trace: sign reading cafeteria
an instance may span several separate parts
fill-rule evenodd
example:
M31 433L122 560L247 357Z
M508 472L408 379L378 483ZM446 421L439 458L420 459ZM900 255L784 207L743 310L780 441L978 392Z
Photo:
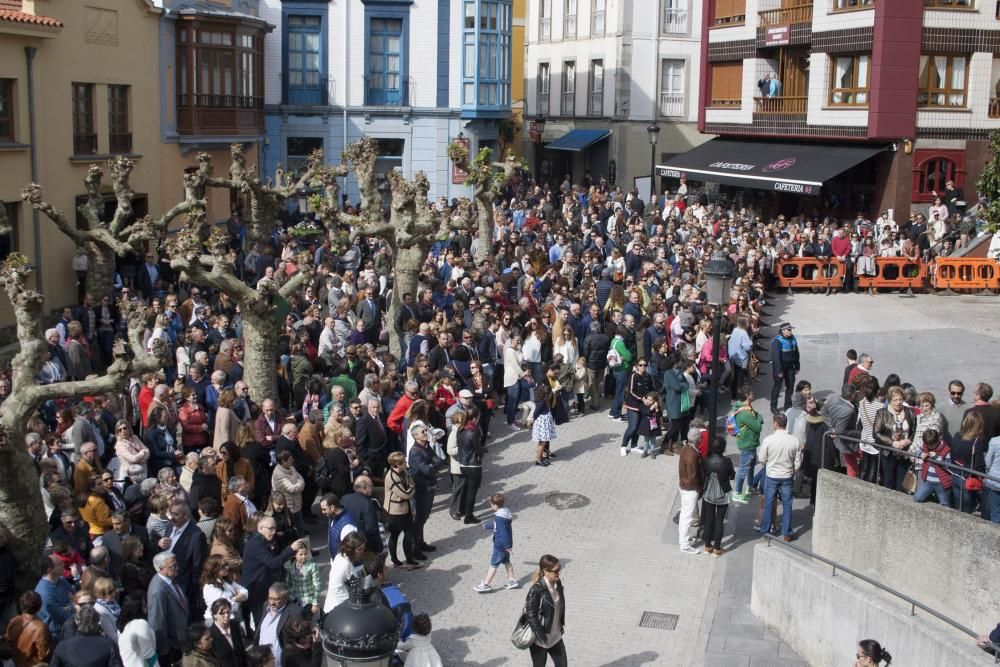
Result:
M788 45L790 42L790 24L782 24L766 28L764 36L764 46L775 46Z

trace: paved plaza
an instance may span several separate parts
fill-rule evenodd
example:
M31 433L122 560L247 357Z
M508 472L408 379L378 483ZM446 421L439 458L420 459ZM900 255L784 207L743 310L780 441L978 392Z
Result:
M558 457L548 469L533 466L533 446L528 432L509 433L500 421L486 461L481 499L496 491L504 491L514 515L514 565L522 588L479 595L471 589L484 575L490 555L490 533L481 526L468 526L447 517L448 477L444 474L426 536L438 549L428 567L414 572L392 571L391 576L413 600L414 610L430 613L434 625L433 640L447 665L491 666L530 664L528 655L514 649L508 638L523 605L530 576L540 555L548 552L562 559L567 606L566 643L571 666L690 665L759 667L805 665L797 655L751 615L749 608L757 504L731 505L724 542L728 554L720 558L679 553L677 542L677 457L661 456L654 460L618 455L623 424L609 420L606 411L577 418L560 427L552 448ZM969 385L982 380L1000 382L1000 298L881 295L783 295L765 307L767 323L793 322L803 355L800 379L810 379L821 398L838 389L847 348L872 353L878 378L897 371L904 381L943 397L947 381L956 376ZM793 524L808 549L811 512L805 500L796 499ZM673 630L639 627L646 611L677 615ZM755 388L757 410L768 415L769 366L762 364L763 377ZM561 503L551 494L580 494L584 501ZM486 500L480 500L480 514L487 514Z

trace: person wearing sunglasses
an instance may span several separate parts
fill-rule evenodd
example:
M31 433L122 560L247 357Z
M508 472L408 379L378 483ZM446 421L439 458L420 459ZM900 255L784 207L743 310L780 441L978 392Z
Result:
M624 404L627 426L621 442L620 456L627 456L638 444L640 420L644 397L653 390L651 379L647 372L647 360L640 360L634 366L627 382L624 395Z

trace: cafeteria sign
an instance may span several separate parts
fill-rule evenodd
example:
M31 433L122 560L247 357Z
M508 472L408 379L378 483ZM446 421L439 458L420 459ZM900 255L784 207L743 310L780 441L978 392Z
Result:
M764 38L764 47L788 45L790 42L790 24L771 26L765 29Z

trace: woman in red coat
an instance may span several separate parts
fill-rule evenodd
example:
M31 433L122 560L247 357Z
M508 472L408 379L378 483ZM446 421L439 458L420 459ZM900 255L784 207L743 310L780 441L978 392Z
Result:
M178 416L182 429L181 443L185 453L195 450L199 450L209 444L209 429L207 415L203 407L199 404L195 390L190 387L184 387L182 391L183 404L178 411Z

